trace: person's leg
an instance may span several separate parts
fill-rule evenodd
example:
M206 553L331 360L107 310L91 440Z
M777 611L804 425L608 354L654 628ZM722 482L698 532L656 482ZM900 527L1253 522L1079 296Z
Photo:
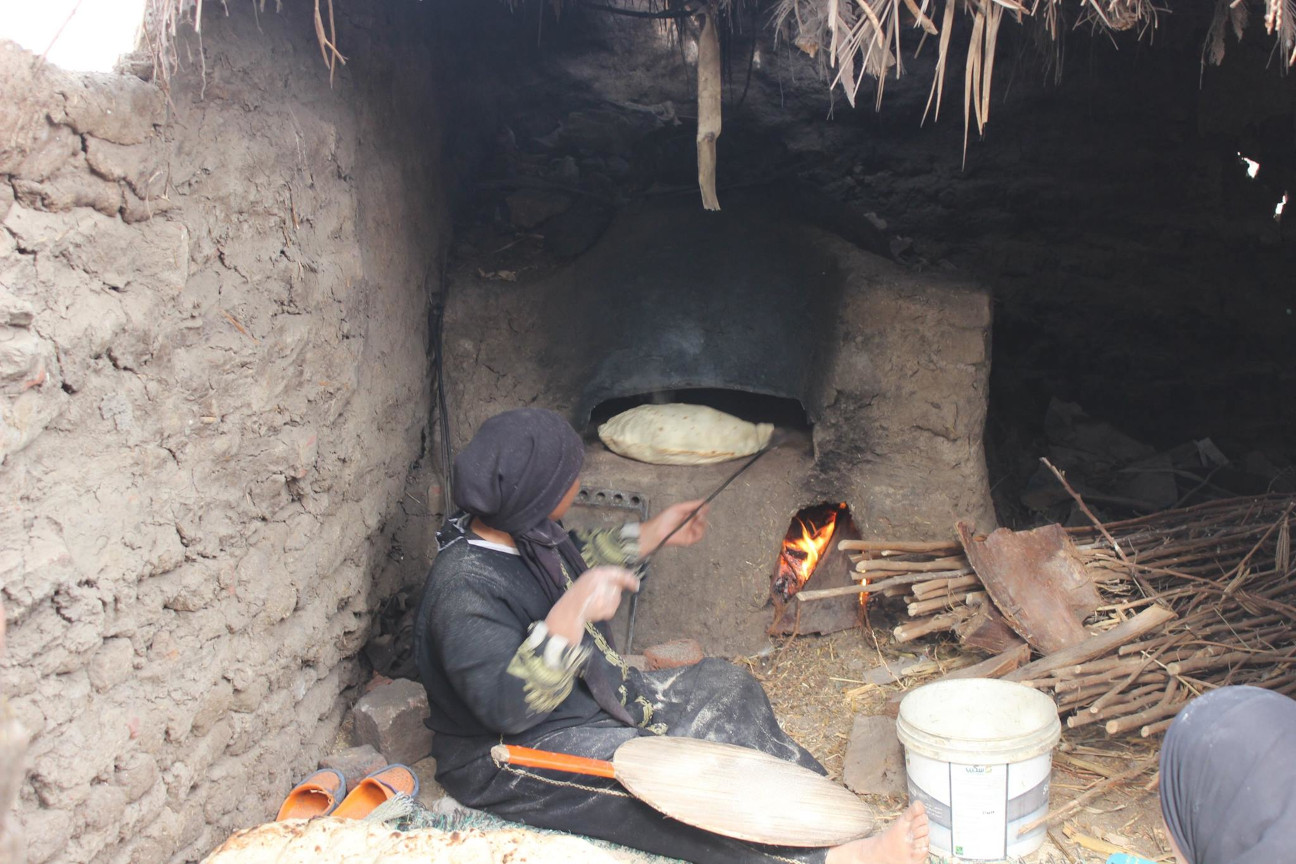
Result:
M883 832L829 849L825 864L923 864L927 859L930 846L928 817L921 802L914 802L904 813Z
M823 774L827 773L814 757L781 729L765 692L759 682L743 668L717 658L707 658L693 666L637 673L634 681L640 692L654 707L653 721L664 723L667 735L714 741L750 747Z
M723 742L754 748L823 774L827 773L814 757L781 730L761 683L744 669L720 659L708 658L688 668L642 672L635 682L655 708L654 720L664 724L668 735ZM826 864L919 864L926 860L929 847L928 817L921 803L914 803L901 817L880 833L827 850Z

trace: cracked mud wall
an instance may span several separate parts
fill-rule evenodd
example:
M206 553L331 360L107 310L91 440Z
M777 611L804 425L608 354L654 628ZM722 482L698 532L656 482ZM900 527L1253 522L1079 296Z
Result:
M432 54L420 41L422 7L343 14L354 51L330 89L307 9L286 7L282 15L208 9L202 40L182 33L181 56L190 59L166 96L136 78L67 76L9 44L0 44L0 596L8 624L7 655L0 662L0 718L9 711L31 738L12 828L29 862L197 860L233 829L270 819L292 781L311 769L337 733L376 601L391 591L383 568L407 476L421 452L428 411L427 292L445 230Z

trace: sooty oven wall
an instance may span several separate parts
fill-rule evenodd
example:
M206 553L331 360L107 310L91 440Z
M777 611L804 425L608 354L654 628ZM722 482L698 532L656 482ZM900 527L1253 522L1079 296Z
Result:
M903 270L826 232L788 220L778 202L759 190L747 196L729 194L720 213L704 213L693 200L633 205L621 212L594 248L569 266L541 279L496 282L467 267L452 273L444 324L445 372L454 448L462 447L483 419L508 408L535 405L557 409L583 430L591 408L604 398L690 386L718 387L799 399L813 426L811 441L782 447L762 460L714 502L709 539L695 548L663 550L641 595L636 641L640 645L689 635L714 653L742 653L762 647L773 610L764 607L780 542L796 510L823 501L847 501L864 536L945 537L958 517L993 525L982 444L988 374L989 298L977 285ZM701 467L649 466L613 455L590 433L583 484L644 493L655 511L672 500L704 496L735 468L734 463Z

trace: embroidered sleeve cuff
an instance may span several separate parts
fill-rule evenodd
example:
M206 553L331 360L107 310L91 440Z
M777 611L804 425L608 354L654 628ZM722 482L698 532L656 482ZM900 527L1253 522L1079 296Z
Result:
M573 646L565 638L549 633L544 621L532 623L527 635L507 667L507 673L522 682L524 699L529 710L534 713L546 713L553 710L571 693L576 675L590 652L580 644Z
M586 563L590 567L608 564L633 569L639 557L639 523L631 523L630 525L614 528L589 529L572 532L573 539Z
M589 649L582 644L572 645L565 637L549 632L545 621L537 621L531 625L528 636L524 644L532 653L542 658L545 665L551 669L575 672L589 655Z

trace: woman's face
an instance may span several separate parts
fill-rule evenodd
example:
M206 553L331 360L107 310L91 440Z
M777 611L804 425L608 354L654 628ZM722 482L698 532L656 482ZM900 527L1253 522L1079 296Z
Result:
M579 490L580 486L579 477L573 483L557 506L549 515L550 519L556 521L562 519L570 507Z

